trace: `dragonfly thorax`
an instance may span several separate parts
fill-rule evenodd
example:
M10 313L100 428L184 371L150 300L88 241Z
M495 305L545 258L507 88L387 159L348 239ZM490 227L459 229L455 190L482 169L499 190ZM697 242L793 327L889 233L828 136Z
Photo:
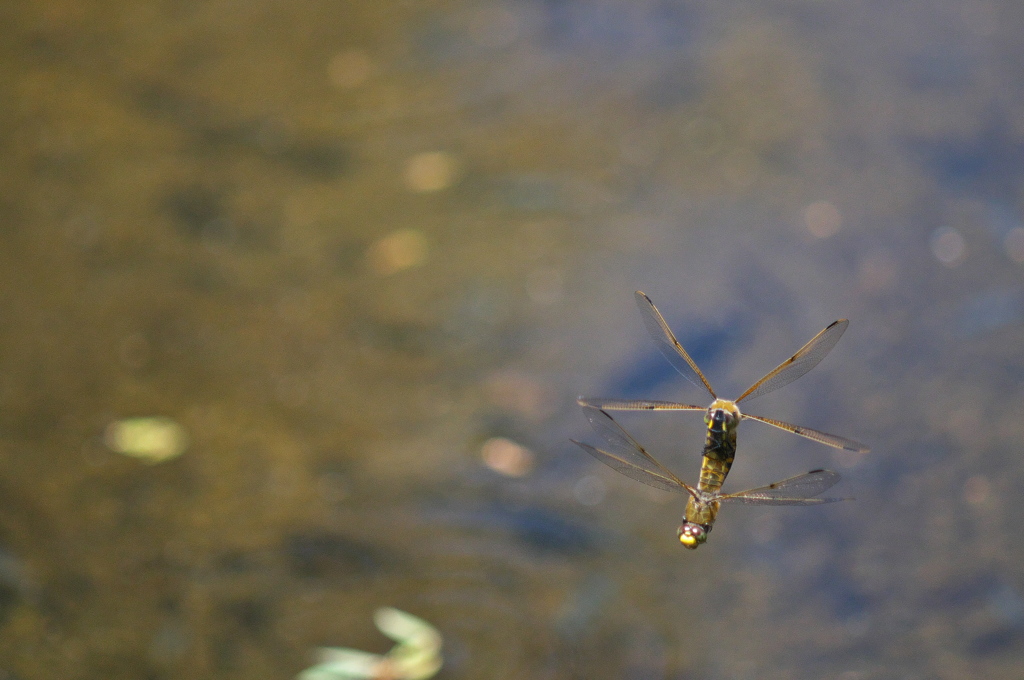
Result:
M740 421L742 416L736 403L728 400L720 399L716 399L709 407L705 415L704 421L710 431L718 434L722 434L734 430Z
M678 539L683 546L689 549L695 549L700 545L706 542L711 526L690 522L685 522L678 528Z

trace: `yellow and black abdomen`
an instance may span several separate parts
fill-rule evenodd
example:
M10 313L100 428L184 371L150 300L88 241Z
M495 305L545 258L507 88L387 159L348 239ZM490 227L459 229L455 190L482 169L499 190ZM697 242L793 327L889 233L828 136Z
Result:
M699 487L702 491L715 492L721 488L730 470L734 460L736 448L736 434L735 427L729 430L719 431L709 428L703 453Z

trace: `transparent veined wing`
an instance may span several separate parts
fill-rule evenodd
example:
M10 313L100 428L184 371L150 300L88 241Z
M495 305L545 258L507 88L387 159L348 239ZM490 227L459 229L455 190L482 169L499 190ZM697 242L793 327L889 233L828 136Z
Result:
M584 407L583 411L592 427L605 441L611 450L610 452L572 440L597 459L621 473L643 483L663 489L686 493L693 493L692 489L653 457L607 413L592 407Z
M834 471L818 469L761 487L735 493L721 495L713 500L717 501L757 505L814 505L853 499L835 498L814 498L819 494L830 488L840 481L840 474Z
M767 394L793 382L816 366L832 349L844 333L849 323L847 319L840 319L829 325L807 343L796 353L762 378L744 392L735 402L737 403Z
M581 406L597 408L603 410L620 410L631 411L654 410L682 410L705 411L707 407L664 401L640 400L632 400L601 398L590 398L580 397L576 400Z
M832 447L860 453L869 452L870 448L865 445L850 439L804 427L764 417L744 413L742 417L766 423L781 429Z
M709 382L675 336L664 319L651 300L641 291L635 291L635 299L647 330L661 352L677 371L693 384L706 390L714 398L718 398Z
M641 467L619 456L576 440L569 440L578 445L595 458L620 473L635 480L658 489L683 493L693 493L688 487L678 485L676 481L661 474Z

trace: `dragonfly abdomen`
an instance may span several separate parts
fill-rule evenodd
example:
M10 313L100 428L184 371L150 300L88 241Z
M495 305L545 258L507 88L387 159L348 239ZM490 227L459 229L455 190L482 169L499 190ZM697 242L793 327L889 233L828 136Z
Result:
M702 491L709 492L716 492L720 490L731 468L733 461L733 456L726 459L722 459L706 456L702 460L702 464L698 488Z
M722 431L709 428L707 432L706 442L703 453L702 464L699 485L699 489L707 491L718 491L722 486L734 460L736 448L736 433L735 428Z

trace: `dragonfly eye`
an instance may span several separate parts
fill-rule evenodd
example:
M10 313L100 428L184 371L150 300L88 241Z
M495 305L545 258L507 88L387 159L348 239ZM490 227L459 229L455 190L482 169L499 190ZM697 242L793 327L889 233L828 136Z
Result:
M681 544L688 549L695 549L707 540L707 530L702 525L690 522L685 522L678 528L678 537Z

